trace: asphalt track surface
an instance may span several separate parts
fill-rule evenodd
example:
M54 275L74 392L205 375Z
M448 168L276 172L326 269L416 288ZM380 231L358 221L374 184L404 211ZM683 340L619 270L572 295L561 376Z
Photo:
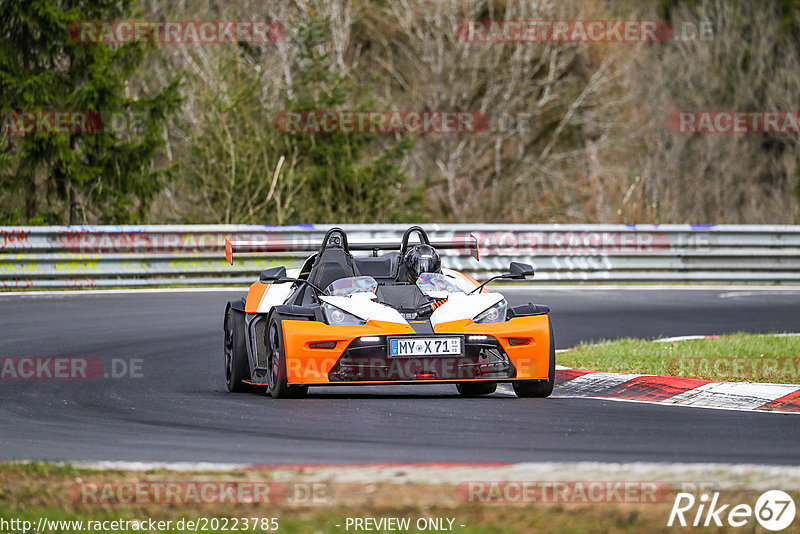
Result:
M141 361L141 377L103 378L92 380L0 380L0 459L101 460L283 464L416 462L629 461L800 464L800 420L798 416L556 397L545 399L518 399L498 394L489 398L460 399L453 386L414 386L311 389L308 399L277 401L265 396L227 393L223 380L222 315L225 302L243 294L239 291L99 294L0 295L0 357L98 357L108 371L112 359ZM733 332L800 331L800 290L738 289L541 289L507 292L512 305L530 301L551 305L558 349L570 347L581 341L629 336L652 337Z

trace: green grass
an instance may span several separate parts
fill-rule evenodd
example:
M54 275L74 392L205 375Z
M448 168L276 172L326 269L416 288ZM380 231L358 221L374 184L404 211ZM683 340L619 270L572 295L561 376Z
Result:
M643 504L543 504L511 505L466 503L455 500L456 486L447 484L383 483L345 483L336 485L330 490L334 498L330 505L296 506L285 504L209 504L205 505L155 504L80 504L71 495L71 486L82 481L123 481L162 480L200 481L237 479L243 473L157 473L93 470L41 463L31 464L0 463L0 519L29 521L35 527L41 517L56 521L92 521L139 520L172 521L172 526L153 534L187 532L177 529L178 520L194 520L198 518L279 518L279 533L304 534L347 532L344 528L346 517L409 517L413 524L419 518L454 518L458 534L554 532L563 533L608 532L612 533L667 532L665 525L672 501ZM52 527L47 531L55 533L91 532L74 524ZM262 479L270 473L250 472L244 474L251 480ZM149 532L133 528L105 530L101 532ZM240 534L263 532L263 530L238 530ZM22 534L22 530L12 528L0 531ZM200 532L226 532L220 529L209 528ZM421 532L412 527L408 532Z
M13 461L0 463L0 470L4 473L14 473L22 476L39 477L63 477L92 474L96 470L78 467L68 464L41 462L18 462Z
M574 349L557 355L557 363L563 366L613 372L695 377L713 380L783 383L800 383L800 337L787 337L737 333L709 339L669 342L665 343L629 338L595 344L583 344Z

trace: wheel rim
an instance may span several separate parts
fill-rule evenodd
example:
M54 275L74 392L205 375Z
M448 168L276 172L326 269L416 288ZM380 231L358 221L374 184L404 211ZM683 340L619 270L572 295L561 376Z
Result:
M233 371L233 334L230 314L226 319L226 323L224 345L225 364L226 376L226 381L230 383Z
M269 332L270 352L268 364L270 371L268 374L268 384L271 389L275 388L278 381L279 363L279 342L277 324L273 322L270 326Z

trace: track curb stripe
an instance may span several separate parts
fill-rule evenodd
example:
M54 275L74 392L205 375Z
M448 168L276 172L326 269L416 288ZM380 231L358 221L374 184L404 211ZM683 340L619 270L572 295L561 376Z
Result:
M582 369L574 369L556 365L556 386L554 397L586 397L643 402L652 402L671 405L740 410L750 411L755 410L789 414L800 413L800 384L782 384L714 381L685 377L619 374ZM657 343L669 343L722 337L718 335L687 335L652 340ZM800 333L773 334L785 337L800 337Z
M652 402L662 402L686 391L694 389L710 382L709 380L677 377L651 376L640 376L604 392L601 396L633 400L644 400Z
M665 405L731 409L749 411L756 410L791 414L800 413L800 384L774 384L739 382L723 382L684 377L625 374L599 372L582 369L558 368L556 372L556 388L553 395L557 397L585 397L659 403Z
M681 393L663 401L668 403L697 406L707 406L745 409L750 410L755 410L768 403L798 390L800 386L783 384L738 383L730 382L713 382Z
M571 380L590 373L595 373L596 371L587 370L583 369L572 369L568 368L558 369L557 367L556 374L556 386L560 385Z
M564 396L596 396L603 395L605 391L616 387L631 380L641 375L627 374L621 374L601 372L593 372L584 374L568 381L559 386L558 390L558 394Z
M800 412L800 390L799 390L768 403L767 403L757 409L761 410L788 412Z

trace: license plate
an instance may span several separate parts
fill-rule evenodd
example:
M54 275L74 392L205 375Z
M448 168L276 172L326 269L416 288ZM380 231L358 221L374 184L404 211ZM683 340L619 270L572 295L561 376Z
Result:
M460 355L462 352L462 339L458 337L415 338L394 338L389 340L389 352L390 356L429 356L452 355Z

